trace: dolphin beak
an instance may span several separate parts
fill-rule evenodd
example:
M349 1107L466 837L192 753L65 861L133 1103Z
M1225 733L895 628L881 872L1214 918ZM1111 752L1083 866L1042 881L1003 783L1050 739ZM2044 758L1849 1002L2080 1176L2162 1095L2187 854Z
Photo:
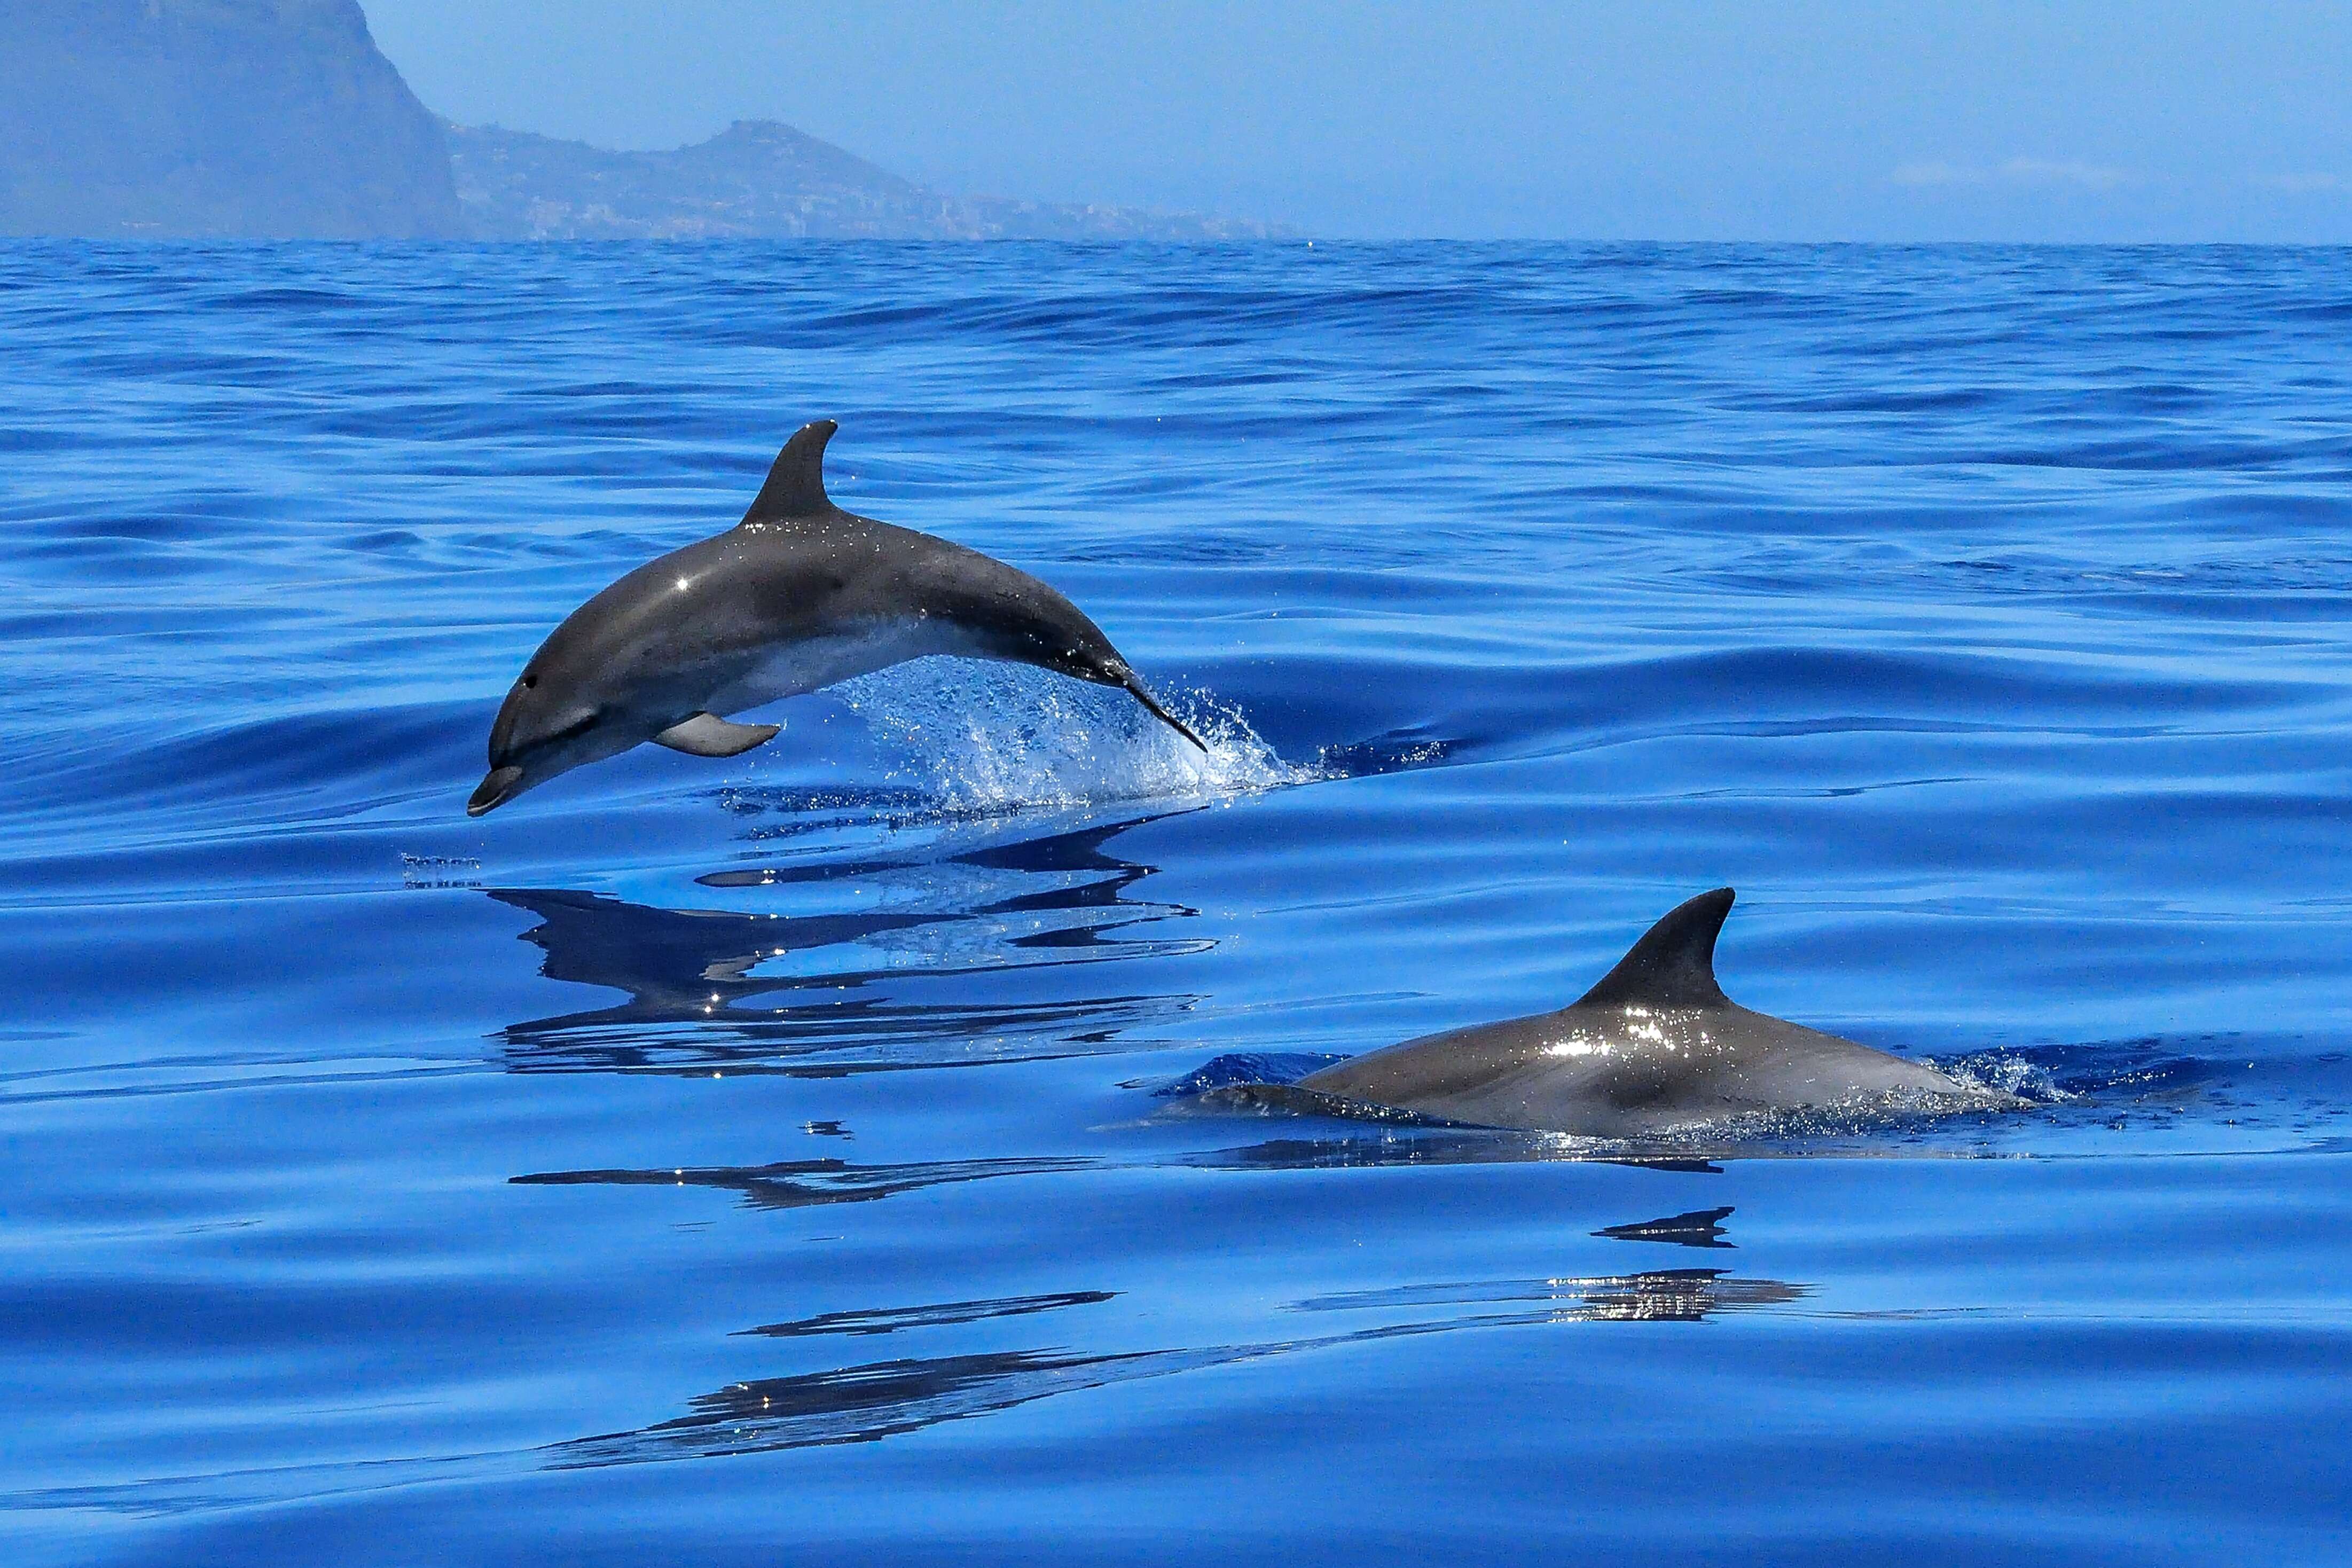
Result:
M467 813L469 817L478 817L499 805L514 793L522 777L523 771L520 766L509 765L492 769L487 773L467 802Z
M1188 726L1167 710L1131 671L1125 671L1122 684L1150 712L1171 728L1205 754L1209 750L1204 742Z

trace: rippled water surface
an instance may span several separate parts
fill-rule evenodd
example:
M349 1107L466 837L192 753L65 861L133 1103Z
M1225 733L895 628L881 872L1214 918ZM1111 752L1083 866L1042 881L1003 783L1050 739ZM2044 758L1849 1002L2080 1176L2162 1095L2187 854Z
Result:
M124 248L13 244L0 264L0 1547L13 1563L1637 1561L2154 1563L2342 1561L2352 1500L2352 258L2342 251L920 246ZM728 763L643 748L467 820L496 702L546 630L622 570L733 522L792 428L829 415L838 500L994 552L1066 590L1215 746L1204 761L1117 694L1011 668L929 659L771 710L783 738ZM1176 1094L1572 1000L1664 909L1717 884L1738 888L1719 970L1739 1001L2029 1091L2030 1109L1925 1124L1720 1128L1664 1153L1306 1114L1279 1096Z

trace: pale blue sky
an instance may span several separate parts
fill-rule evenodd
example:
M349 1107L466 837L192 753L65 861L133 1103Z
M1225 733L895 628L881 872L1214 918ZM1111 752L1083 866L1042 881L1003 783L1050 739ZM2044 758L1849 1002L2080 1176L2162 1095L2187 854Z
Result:
M1126 5L1075 0L993 5L761 0L362 0L379 42L430 107L453 117L633 148L679 145L743 118L778 118L910 176L961 192L1183 207L1274 219L1328 235L1798 239L2352 240L2352 3L1885 3L1660 0L1410 5L1318 0Z

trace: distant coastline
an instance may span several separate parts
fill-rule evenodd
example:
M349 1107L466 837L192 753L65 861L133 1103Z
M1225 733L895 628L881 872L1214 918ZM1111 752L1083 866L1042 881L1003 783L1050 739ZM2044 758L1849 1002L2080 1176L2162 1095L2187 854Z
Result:
M1291 231L1261 222L1103 205L1055 204L945 194L909 182L830 143L778 121L741 121L706 141L667 152L618 152L521 132L445 123L460 207L473 234L481 238L538 240L752 237L992 239L1005 238L1244 240L1281 237Z
M496 240L819 238L1251 240L1289 234L1269 223L1103 205L1057 204L940 193L899 177L838 147L774 121L743 121L703 142L667 152L618 152L494 126L463 127L433 116L375 45L358 0L75 0L74 4L0 5L0 235L150 238L477 238Z

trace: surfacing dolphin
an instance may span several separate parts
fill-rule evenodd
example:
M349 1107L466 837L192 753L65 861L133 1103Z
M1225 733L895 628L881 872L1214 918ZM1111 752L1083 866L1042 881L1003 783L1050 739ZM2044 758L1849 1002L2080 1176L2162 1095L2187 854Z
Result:
M806 425L785 445L740 525L633 570L581 605L551 634L509 690L488 740L488 771L467 805L475 817L560 774L650 742L702 757L732 757L774 738L779 725L731 723L724 716L928 655L952 654L1024 663L1129 691L1151 713L1204 752L1202 741L1159 703L1099 628L1055 588L967 547L838 510L824 489L821 458L837 425L828 419Z
M1555 1012L1416 1038L1323 1068L1299 1080L1298 1088L1340 1100L1412 1111L1457 1122L1611 1138L1642 1137L1754 1112L1875 1108L1927 1113L2014 1107L2009 1095L1968 1085L1933 1068L1740 1006L1725 996L1713 973L1715 942L1736 896L1726 887L1692 898L1658 921L1598 984L1573 1005Z

